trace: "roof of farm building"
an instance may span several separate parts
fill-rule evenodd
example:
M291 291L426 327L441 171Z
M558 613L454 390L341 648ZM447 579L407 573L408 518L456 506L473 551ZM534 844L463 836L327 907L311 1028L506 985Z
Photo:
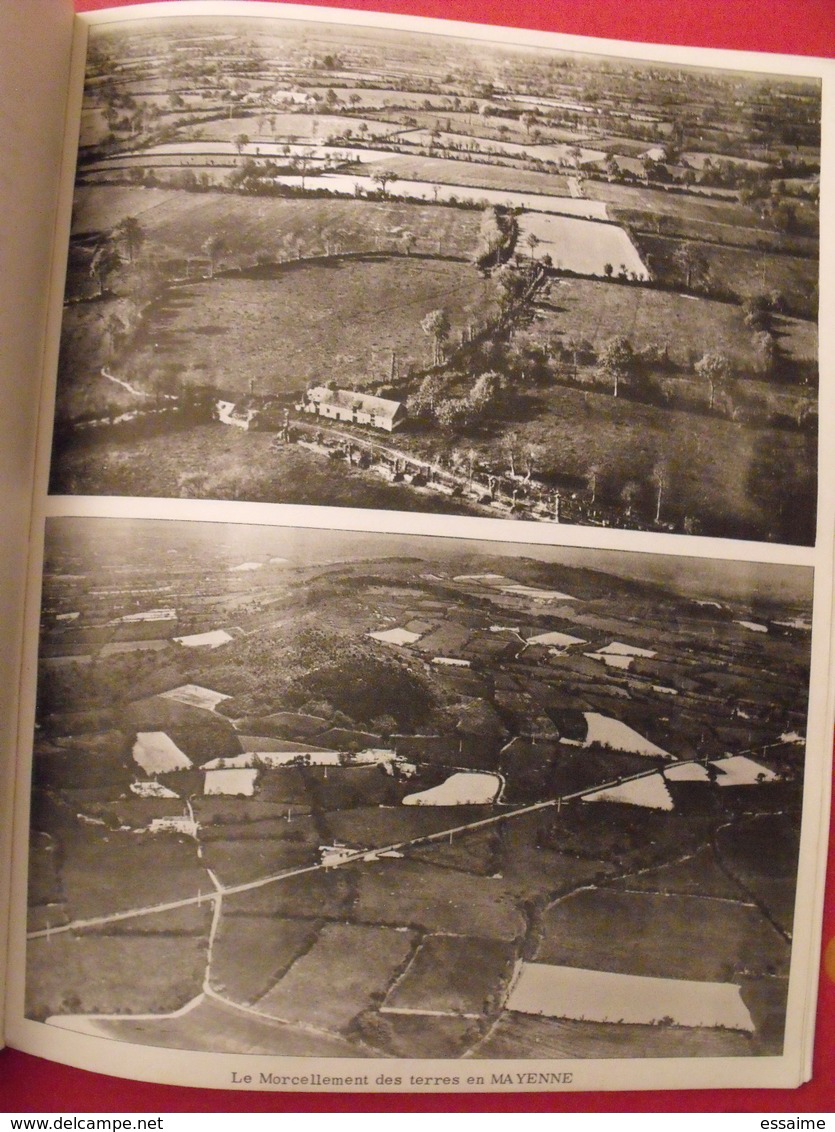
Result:
M402 402L350 390L333 389L323 386L316 386L307 391L308 400L318 403L329 403L348 410L356 408L389 416L393 416L404 407Z

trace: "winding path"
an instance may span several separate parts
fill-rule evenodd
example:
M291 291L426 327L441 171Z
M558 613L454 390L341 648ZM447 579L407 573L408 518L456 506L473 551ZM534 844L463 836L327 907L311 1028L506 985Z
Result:
M118 378L108 372L106 367L102 367L101 374L104 378L120 386L133 395L142 398L148 398L149 394L134 387L128 382Z

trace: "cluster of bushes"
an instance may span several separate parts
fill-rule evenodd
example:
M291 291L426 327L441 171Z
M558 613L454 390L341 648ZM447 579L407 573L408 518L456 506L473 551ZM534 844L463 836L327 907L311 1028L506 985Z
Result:
M416 391L407 401L410 417L414 420L435 424L445 432L450 433L465 431L487 416L493 416L500 408L507 394L508 387L506 379L496 372L488 371L473 379L465 375L447 372L433 372L424 378ZM453 391L469 383L469 388L462 394L456 396Z

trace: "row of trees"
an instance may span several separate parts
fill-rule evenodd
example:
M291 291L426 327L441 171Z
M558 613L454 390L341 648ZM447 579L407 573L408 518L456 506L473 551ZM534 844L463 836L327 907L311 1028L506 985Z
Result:
M554 343L552 354L537 343L537 337L519 333L531 321L536 309L537 282L543 273L540 265L524 262L506 266L491 274L498 285L499 313L492 327L482 327L479 336L465 335L453 351L450 346L452 329L448 311L436 308L425 316L420 326L433 343L432 365L435 372L426 375L408 400L411 418L436 425L445 435L464 435L487 422L514 412L510 395L524 391L530 385L572 375L572 380L587 384L590 378L616 397L623 396L662 405L672 402L691 405L708 412L755 422L791 423L796 427L805 426L814 410L814 400L802 395L767 397L761 389L750 389L741 378L753 375L750 369L741 374L738 361L722 348L711 348L674 365L666 350L651 346L639 350L625 334L614 335L596 348L575 336ZM754 374L767 378L775 374L782 357L774 323L783 299L778 293L756 296L746 302L744 320L751 337ZM697 254L690 260L681 259L695 276L701 266ZM682 382L669 382L663 374L681 369ZM703 400L694 394L692 378L696 378L704 389ZM558 359L567 355L574 365L568 371ZM480 374L474 385L468 374ZM577 367L581 356L584 372Z
M597 352L595 372L601 383L617 398L626 387L631 397L637 395L641 400L659 401L672 394L669 388L663 389L652 377L652 369L669 364L651 348L643 351L637 350L625 335L616 335L604 343ZM740 373L738 366L724 350L716 348L705 351L693 360L691 372L706 388L706 407L708 412L737 417L737 411L745 407L745 413L752 419L764 419L771 411L758 393L759 401L744 397L744 388L735 384L751 372ZM777 340L769 330L757 329L751 335L758 376L767 378L773 374L782 357ZM798 395L784 410L798 426L803 425L813 407L812 399Z

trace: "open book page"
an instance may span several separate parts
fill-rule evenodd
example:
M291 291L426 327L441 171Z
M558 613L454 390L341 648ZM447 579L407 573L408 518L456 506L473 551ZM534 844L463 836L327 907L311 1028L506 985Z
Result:
M177 4L91 18L45 528L43 587L30 629L32 681L23 717L34 734L31 789L18 803L32 836L19 855L11 1040L30 1052L120 1075L240 1089L458 1090L795 1085L809 1076L830 765L833 475L818 462L818 417L832 412L832 387L818 384L833 349L817 316L832 234L820 226L833 70L825 61L660 49L316 9Z
M0 9L0 133L4 155L0 168L0 198L3 207L2 276L0 283L0 392L3 408L3 438L0 447L0 492L2 496L2 537L0 541L0 623L4 627L0 644L0 1006L2 1001L9 894L12 800L17 748L17 700L36 435L47 306L49 290L70 54L72 4L54 0L38 0L34 3L10 2Z

